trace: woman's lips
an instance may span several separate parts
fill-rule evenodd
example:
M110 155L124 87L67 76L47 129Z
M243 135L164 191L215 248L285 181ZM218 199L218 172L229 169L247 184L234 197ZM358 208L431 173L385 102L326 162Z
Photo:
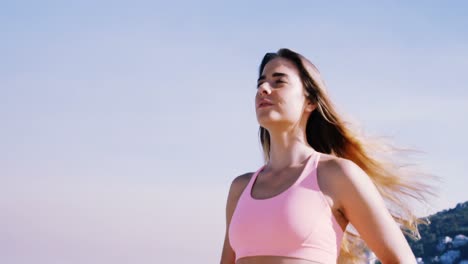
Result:
M274 104L268 103L260 103L258 107L258 108L269 107L267 106L271 106Z
M269 106L273 105L272 101L268 100L270 99L263 98L259 100L257 107L260 108Z

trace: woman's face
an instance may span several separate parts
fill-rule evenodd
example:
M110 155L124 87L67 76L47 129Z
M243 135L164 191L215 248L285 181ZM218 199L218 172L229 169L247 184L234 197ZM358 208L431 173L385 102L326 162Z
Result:
M266 64L258 81L255 102L257 120L261 126L267 129L273 125L276 126L279 124L285 126L298 123L303 118L308 118L303 114L311 111L309 107L305 108L305 103L308 101L305 95L304 88L297 69L293 63L285 58L277 57Z

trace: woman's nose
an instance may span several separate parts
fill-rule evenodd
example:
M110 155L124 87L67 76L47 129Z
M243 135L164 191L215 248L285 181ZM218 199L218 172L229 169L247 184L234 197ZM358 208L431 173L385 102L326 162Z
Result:
M259 91L257 91L259 95L265 94L269 94L271 92L271 88L269 86L268 82L265 82L260 85L259 84L258 90Z

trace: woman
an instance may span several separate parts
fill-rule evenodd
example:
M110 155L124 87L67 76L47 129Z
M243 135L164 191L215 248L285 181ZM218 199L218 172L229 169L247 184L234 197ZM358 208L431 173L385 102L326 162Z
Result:
M359 138L343 121L334 109L326 92L324 83L316 67L302 55L287 49L281 49L276 53L267 53L261 62L255 102L257 119L260 125L260 137L264 152L266 164L254 172L238 176L231 183L226 206L226 231L221 260L221 264L295 264L318 263L362 263L363 244L361 238L383 263L416 263L415 258L400 228L417 237L417 219L402 201L408 196L424 201L428 186L414 180L397 166L377 158L376 148L365 144L369 140ZM354 228L359 234L349 231L350 227Z

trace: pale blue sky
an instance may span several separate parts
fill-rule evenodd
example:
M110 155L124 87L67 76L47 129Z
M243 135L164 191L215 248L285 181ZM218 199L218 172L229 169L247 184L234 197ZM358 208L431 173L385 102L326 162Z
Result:
M426 212L434 212L468 200L466 190L468 115L468 32L467 3L462 1L389 1L336 4L313 1L238 1L234 3L173 1L169 4L155 1L68 1L9 1L0 3L0 122L0 254L3 263L211 263L219 261L224 233L224 207L230 182L237 175L258 169L262 162L253 101L258 65L264 53L286 47L302 53L317 65L325 78L331 97L340 111L361 125L369 135L392 137L399 146L414 147L426 153L413 158L431 173L441 175L440 196Z

